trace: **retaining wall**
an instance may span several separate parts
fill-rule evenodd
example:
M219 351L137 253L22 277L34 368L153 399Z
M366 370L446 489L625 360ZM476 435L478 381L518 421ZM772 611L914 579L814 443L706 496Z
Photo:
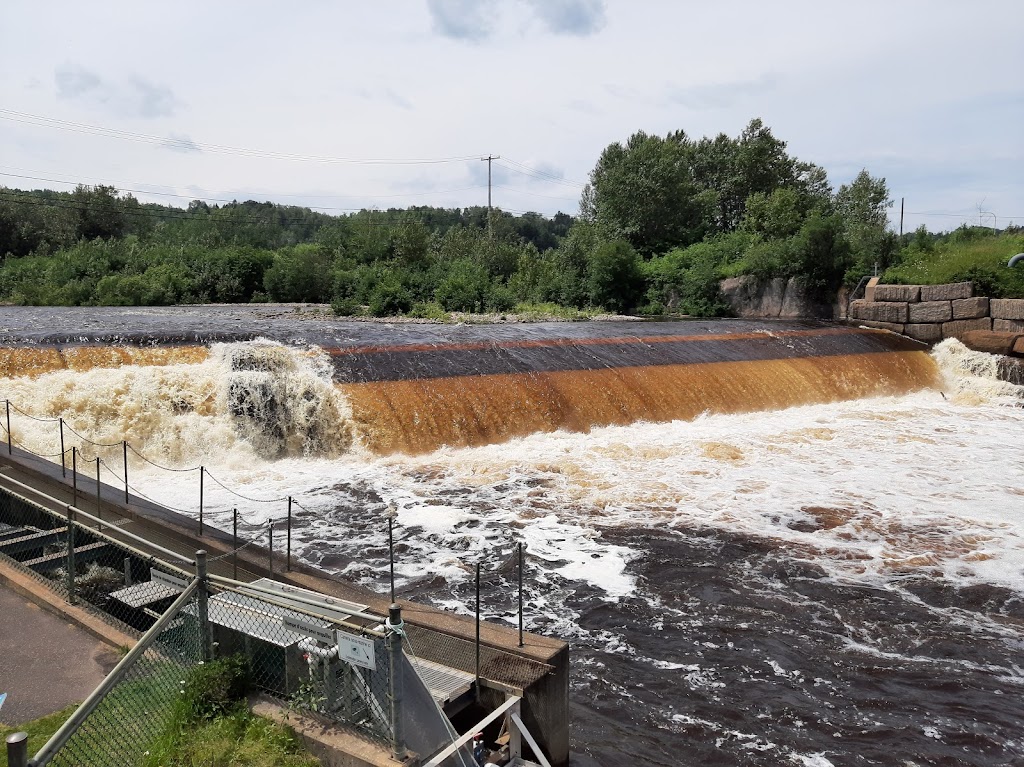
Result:
M952 337L960 338L969 331L993 331L1009 333L1024 333L1024 299L994 299L974 295L972 282L950 284L917 286L909 285L872 285L867 288L865 298L851 302L849 309L849 319L857 324L890 330L930 344Z

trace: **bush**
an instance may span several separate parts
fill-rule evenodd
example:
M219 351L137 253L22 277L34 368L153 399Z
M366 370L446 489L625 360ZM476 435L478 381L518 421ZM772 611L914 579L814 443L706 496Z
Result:
M244 656L236 655L199 665L190 670L182 684L182 697L181 702L185 721L192 722L211 719L227 714L236 708L237 704L244 700L250 686L250 676L248 662Z
M394 316L407 313L411 308L413 300L410 291L396 278L392 276L387 276L372 289L369 299L369 313L374 317Z

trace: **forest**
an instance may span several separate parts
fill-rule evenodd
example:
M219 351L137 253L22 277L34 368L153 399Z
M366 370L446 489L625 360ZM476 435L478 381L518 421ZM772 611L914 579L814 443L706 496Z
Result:
M823 168L789 155L786 144L756 118L737 136L693 139L680 130L663 137L640 132L604 148L581 196L578 216L527 214L515 216L497 209L417 207L330 215L301 207L251 201L214 204L195 199L185 208L143 202L110 186L79 186L72 191L0 189L0 303L40 305L166 305L188 303L329 302L338 315L441 317L450 312L510 312L540 306L553 312L583 310L649 315L676 314L717 316L729 313L717 290L720 279L731 276L801 277L812 294L827 300L842 285L876 269L889 270L895 282L914 272L906 266L942 253L952 243L986 236L968 227L943 237L920 230L901 239L886 226L891 200L885 180L864 172L834 190ZM1003 274L967 259L945 279L987 278L994 295L1017 291Z

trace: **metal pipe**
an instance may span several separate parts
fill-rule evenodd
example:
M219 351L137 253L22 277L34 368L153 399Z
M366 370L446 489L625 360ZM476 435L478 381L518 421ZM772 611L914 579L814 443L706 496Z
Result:
M269 597L283 598L313 607L328 608L333 611L354 617L372 619L380 622L381 618L365 611L356 610L337 603L333 598L326 596L319 600L291 593L286 590L283 593L263 587L255 583L244 583L210 573L209 578L211 582L245 592L255 592L261 596L265 595Z
M123 464L124 472L125 494L125 505L127 506L129 502L129 492L128 469L128 444L125 439L123 442Z
M200 466L199 504L199 536L203 536L203 528L204 514L203 516L204 477L205 471L204 466Z
M390 594L391 602L395 603L396 599L395 594L394 544L393 537L393 517L389 515L388 520L389 557L390 563Z
M119 535L190 566L194 566L194 560L174 551L149 541L124 529L117 529ZM4 475L1 480L2 484L15 485L38 496L62 508L68 506L64 502L47 494L8 476ZM38 506L48 513L58 516L58 513L41 506L27 498L23 498L9 489L5 488L6 492L19 497L34 506ZM76 507L74 508L76 515L80 516L89 521L99 522L94 516ZM124 546L123 542L104 534L106 539L114 543ZM139 552L145 558L149 558L151 554Z
M73 506L77 507L78 498L77 491L77 447L73 445L72 452L72 464Z
M199 623L202 653L204 662L212 659L211 637L209 623L209 611L208 607L209 587L207 559L207 552L199 549L196 553L196 582L198 586L198 597L197 608Z
M75 544L74 506L68 505L66 509L67 513L67 529L66 570L66 578L67 600L72 605L76 603L75 592L75 572L76 568L74 552Z
M402 705L404 694L404 686L402 656L402 638L404 631L404 623L401 616L401 607L393 602L389 608L389 616L386 624L390 630L387 640L389 655L389 682L390 714L392 733L392 757L399 762L405 761L406 749L402 724Z
M536 741L527 729L518 713L512 712L510 717L523 739L527 741L533 752L541 767L551 767L550 763L545 756Z
M191 598L199 587L197 580L189 584L168 609L121 660L99 685L33 757L30 763L32 767L46 764L66 743L78 729L82 723L97 707L113 687L118 684L125 675Z
M523 625L524 621L523 600L523 565L524 561L523 552L523 544L520 540L518 544L518 616L519 620L518 627L519 632L518 641L518 646L523 648Z
M6 737L6 745L7 761L8 767L27 767L28 761L28 734L24 732L17 732L11 734Z
M238 566L238 516L237 507L232 509L233 533L233 578L237 580Z
M97 517L100 521L97 525L97 530L102 532L102 519L101 496L101 478L100 471L101 459L97 454L96 461L96 491Z
M1014 267L1018 263L1024 260L1024 253L1018 253L1009 260L1008 265L1010 267Z
M476 588L475 611L476 618L475 635L475 692L478 703L480 699L480 639L481 627L480 604L480 581L481 563L477 562L476 567L475 590Z
M293 500L291 496L288 496L287 521L286 555L286 571L290 572L291 568L291 552L292 530L292 504Z
M60 440L61 452L62 476L66 478L65 444L64 439L63 418L60 416L59 421Z
M274 552L273 545L273 520L270 520L268 524L268 540L269 562L269 573L271 578L273 578L273 556Z

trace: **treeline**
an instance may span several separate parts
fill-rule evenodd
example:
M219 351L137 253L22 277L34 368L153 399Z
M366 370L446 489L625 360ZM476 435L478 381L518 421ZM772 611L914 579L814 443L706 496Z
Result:
M906 247L887 228L887 211L891 203L885 181L864 172L835 191L822 168L789 155L786 144L755 119L737 136L692 139L680 130L663 137L640 133L604 149L582 194L579 216L514 215L484 208L446 209L427 207L333 215L293 206L251 202L218 205L194 200L186 209L143 203L110 187L80 187L73 192L0 190L0 301L30 304L152 304L271 301L330 302L339 314L433 314L451 311L508 311L523 303L653 314L672 312L706 315L727 314L717 286L725 276L802 277L821 299L869 271L897 266Z

